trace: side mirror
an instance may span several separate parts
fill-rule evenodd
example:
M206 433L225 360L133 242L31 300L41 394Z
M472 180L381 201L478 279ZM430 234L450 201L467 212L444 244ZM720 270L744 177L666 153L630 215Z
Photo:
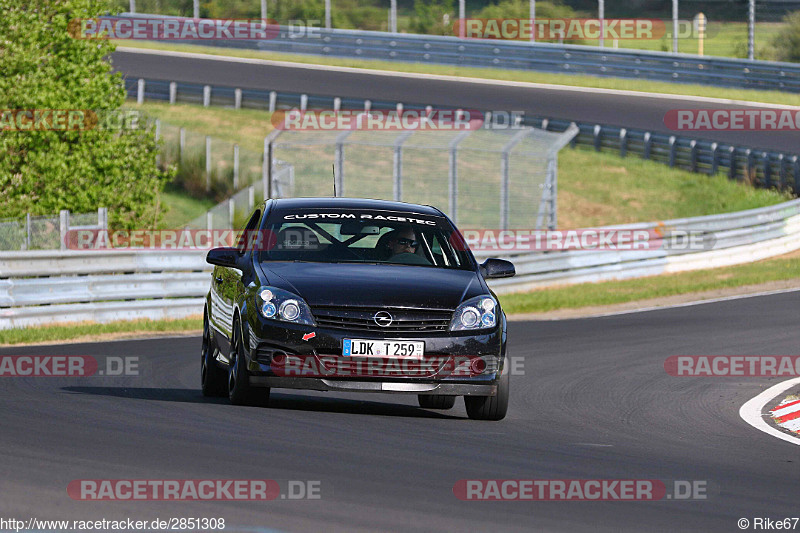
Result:
M239 251L235 248L221 247L209 250L206 257L206 262L213 265L232 268L240 268L239 261Z
M489 258L480 266L482 275L486 279L493 279L513 277L516 273L514 265L510 262L505 260L493 258Z

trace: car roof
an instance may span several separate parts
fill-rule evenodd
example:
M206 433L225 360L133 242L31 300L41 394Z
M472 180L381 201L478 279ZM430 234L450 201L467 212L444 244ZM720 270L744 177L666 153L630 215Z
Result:
M288 198L275 200L271 209L281 211L299 209L367 209L420 214L434 216L443 216L439 210L430 206L426 206L402 202L360 198L327 197L319 198Z

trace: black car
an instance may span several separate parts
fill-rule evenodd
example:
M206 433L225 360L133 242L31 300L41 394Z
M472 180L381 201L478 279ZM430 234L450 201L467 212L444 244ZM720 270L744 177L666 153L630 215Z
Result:
M266 403L271 387L348 392L392 392L418 395L421 408L451 409L457 396L463 396L470 419L500 420L507 414L510 370L506 364L506 317L485 279L514 276L514 266L505 260L489 259L480 266L450 219L436 208L397 202L343 198L270 199L252 213L235 248L216 248L208 251L207 262L215 265L205 307L202 358L202 390L206 396L228 396L233 404Z

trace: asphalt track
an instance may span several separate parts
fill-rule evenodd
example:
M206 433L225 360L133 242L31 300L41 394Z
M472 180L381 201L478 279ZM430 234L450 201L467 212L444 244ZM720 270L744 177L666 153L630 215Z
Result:
M735 144L762 149L796 153L800 144L800 131L746 132L739 131L703 132L673 132L664 125L664 115L672 109L753 109L736 105L687 100L683 98L661 97L595 92L575 92L549 88L510 86L430 79L313 69L298 67L268 65L187 57L175 57L128 51L117 51L112 56L113 67L126 76L194 83L205 83L234 87L370 99L376 99L436 106L460 106L468 109L522 111L530 115L622 126Z
M800 293L794 292L687 307L581 320L510 323L510 354L524 358L524 375L513 376L509 416L500 423L468 421L462 402L445 414L416 407L414 397L346 395L276 391L269 408L234 407L221 400L204 400L199 389L199 338L177 338L43 347L3 348L0 354L139 356L140 377L0 378L0 473L1 517L66 519L225 517L228 531L675 531L738 531L738 518L797 516L800 448L753 429L737 415L741 405L780 378L680 378L667 375L662 365L669 355L729 354L734 355L797 354L800 336L797 320ZM462 502L451 491L457 480L497 478L705 480L709 487L708 500L640 502ZM321 480L321 500L254 502L86 502L70 500L65 489L70 481L78 479L154 479L274 479L284 487L289 480Z

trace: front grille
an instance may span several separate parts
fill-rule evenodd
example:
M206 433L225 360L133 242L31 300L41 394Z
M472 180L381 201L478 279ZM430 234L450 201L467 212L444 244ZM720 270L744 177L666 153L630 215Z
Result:
M443 332L448 331L453 311L440 309L436 310L400 308L365 308L320 306L312 308L312 312L319 326L321 327L354 331L360 331L390 333L416 333ZM379 326L373 318L380 311L388 312L392 317L392 323L388 326Z

